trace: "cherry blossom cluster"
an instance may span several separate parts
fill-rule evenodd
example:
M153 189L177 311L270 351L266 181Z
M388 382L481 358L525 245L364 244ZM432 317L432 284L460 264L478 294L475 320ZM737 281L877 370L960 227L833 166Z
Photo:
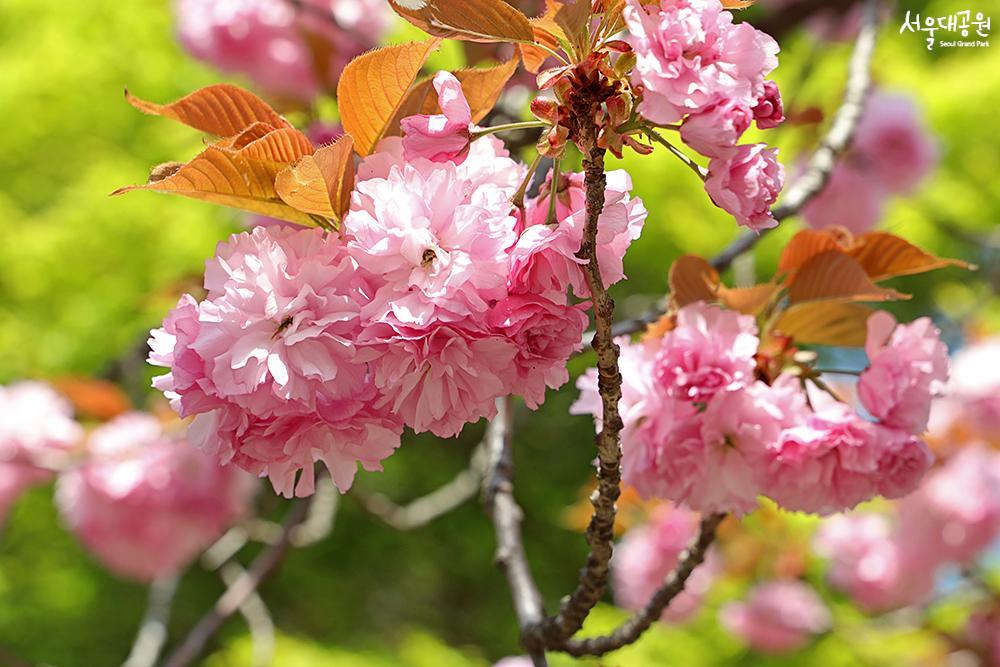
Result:
M195 449L185 438L167 432L153 415L134 413L120 416L85 435L84 428L74 420L72 404L47 385L37 382L21 382L0 388L0 523L17 497L31 486L57 480L57 503L63 520L84 545L109 570L121 576L144 581L179 572L224 532L235 520L246 513L256 485L252 477L232 468L227 469Z
M866 232L880 221L885 204L891 196L909 193L933 170L939 156L937 143L926 127L912 98L905 95L877 90L868 97L849 152L839 160L822 192L802 210L806 222L817 229L839 224L858 234Z
M869 611L885 611L923 602L933 590L936 574L945 566L969 567L1000 535L1000 455L994 447L1000 428L1000 363L1000 340L994 338L962 348L952 359L952 371L946 396L932 405L928 436L940 450L952 455L944 464L930 473L916 492L897 503L889 514L872 511L837 517L826 524L817 536L817 549L830 559L829 580Z
M662 0L653 3L627 0L624 15L637 60L632 75L633 86L642 96L637 110L648 122L663 126L680 122L680 138L690 147L710 159L706 190L716 205L733 215L738 223L756 231L778 225L770 210L783 185L784 169L777 160L777 151L762 144L738 145L740 138L754 121L760 129L774 128L784 120L780 95L776 83L765 78L777 65L778 44L769 36L746 23L733 23L733 16L716 0Z
M781 654L801 649L815 636L828 631L832 624L831 614L815 590L807 584L797 579L778 579L760 584L749 591L745 600L727 604L720 611L720 621L727 630L743 639L751 647L764 653Z
M307 102L324 90L332 89L345 65L354 57L377 45L384 36L390 23L392 12L385 0L303 0L296 2L281 0L174 0L178 37L193 56L225 71L245 74L261 89L278 97Z
M373 471L398 447L403 426L445 437L457 435L466 424L496 415L495 399L515 393L537 408L547 390L568 382L567 359L580 346L587 323L586 305L570 299L589 296L577 258L586 217L581 175L565 175L519 209L510 203L527 173L494 136L472 139L471 113L457 78L443 72L434 78L443 114L405 118L403 138L387 138L359 166L351 206L338 236L316 229L259 227L223 242L206 267L204 301L185 295L151 339L151 362L172 370L155 381L183 417L196 416L189 436L204 449L255 474L269 476L278 493L306 495L314 490L314 462L323 460L341 491L350 488L358 465ZM647 213L639 200L629 197L630 182L624 172L611 172L600 227L600 266L607 285L623 279L622 259L631 241L638 237Z
M677 311L675 327L660 339L636 343L619 339L624 386L620 408L625 427L622 434L623 480L645 497L668 499L696 511L745 513L755 508L760 494L771 498L786 509L826 515L847 509L876 495L897 498L914 491L933 459L921 436L926 428L931 398L942 390L947 378L947 351L931 321L925 318L904 326L882 311L870 317L867 349L870 364L859 380L861 404L877 421L868 421L852 408L821 393L808 399L799 376L786 371L771 380L757 369L758 335L754 318L697 301ZM578 379L581 396L571 410L578 414L592 414L599 421L601 412L595 368Z

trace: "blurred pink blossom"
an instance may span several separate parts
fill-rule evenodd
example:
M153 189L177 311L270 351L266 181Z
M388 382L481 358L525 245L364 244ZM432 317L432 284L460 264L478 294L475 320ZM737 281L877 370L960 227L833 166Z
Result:
M881 218L888 193L880 181L846 161L841 161L834 168L828 181L819 194L811 199L803 209L803 217L810 226L817 229L823 229L834 225L838 225L846 228L855 234L863 234L877 225Z
M215 461L194 449L187 441L168 436L153 416L135 413L122 416L95 430L90 436L87 461L81 466L63 474L57 486L57 502L63 519L87 548L110 570L122 576L144 581L179 572L218 537L238 517L246 512L254 486L252 479L232 468L223 468Z
M649 522L632 529L626 534L617 548L612 563L613 584L616 603L627 610L638 610L646 604L676 566L680 556L698 535L699 519L697 514L668 505L659 505L652 511ZM711 585L719 566L715 551L710 551L705 563L693 572L682 593L675 597L661 615L663 621L677 623L687 620L698 611L703 597Z
M720 619L724 627L741 638L754 649L765 653L778 654L794 651L805 647L813 636L826 632L831 626L832 620L829 612L816 592L805 583L795 580L778 580L761 584L750 591L745 601L731 603L720 609Z
M923 122L919 110L911 96L878 90L869 96L854 136L854 144L858 159L863 162L865 169L891 192L902 194L910 192L931 172L939 157L938 144Z
M225 71L245 74L258 86L270 94L301 101L308 101L324 90L332 90L343 68L351 58L377 45L386 32L391 16L388 4L380 0L303 0L301 9L283 0L174 0L178 38L192 55Z

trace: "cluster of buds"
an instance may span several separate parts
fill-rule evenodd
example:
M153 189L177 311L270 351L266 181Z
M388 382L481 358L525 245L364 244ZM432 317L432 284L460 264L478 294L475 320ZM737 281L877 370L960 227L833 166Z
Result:
M651 153L652 148L636 141L635 136L641 131L629 122L634 120L635 98L627 75L635 63L635 55L629 43L619 40L611 40L592 52L578 64L561 66L542 71L537 78L539 90L553 90L556 99L541 97L532 100L531 112L538 119L551 124L539 141L537 148L542 155L558 159L564 154L567 142L572 142L585 151L581 134L582 121L592 119L598 130L597 145L620 158L626 145L643 154ZM612 64L612 54L618 55Z

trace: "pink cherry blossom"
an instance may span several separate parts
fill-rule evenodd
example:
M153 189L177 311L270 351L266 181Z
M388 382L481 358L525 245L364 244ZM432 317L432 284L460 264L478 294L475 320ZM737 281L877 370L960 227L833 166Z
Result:
M878 494L890 499L898 499L913 493L918 487L933 464L935 458L924 441L917 437L906 432L876 424L876 434L881 450L876 477Z
M772 80L764 81L764 93L756 102L752 110L758 129L771 129L781 124L785 119L781 97L777 86Z
M888 194L881 182L849 162L841 161L834 168L826 184L819 194L810 200L803 209L803 216L807 224L816 229L823 229L834 225L838 225L846 228L855 234L863 234L877 225L881 219Z
M921 318L909 324L897 325L895 319L885 311L878 311L868 319L868 336L865 348L870 362L869 367L861 375L858 386L859 397L864 407L885 425L918 435L926 431L932 397L941 393L948 378L948 362L947 349L940 339L940 332L928 318Z
M720 620L726 629L743 639L751 648L765 653L780 654L804 648L813 636L827 631L831 626L832 619L828 610L814 590L805 583L795 580L779 580L761 584L750 591L746 601L728 604L720 610Z
M183 298L162 331L153 332L151 362L170 366L174 372L169 379L159 379L157 386L178 396L182 417L216 407L224 401L235 403L260 418L286 411L290 402L306 410L314 409L316 399L360 398L367 387L367 367L370 351L357 349L354 342L359 326L359 312L366 296L343 246L324 237L322 230L254 229L220 245L215 258L207 263L205 284L210 298L197 306L190 297ZM189 387L189 402L184 398Z
M344 224L352 233L348 246L351 257L361 268L376 277L377 292L363 317L378 320L389 316L407 326L425 326L434 321L454 321L487 311L490 302L505 296L508 270L507 249L515 243L515 221L507 189L487 183L471 188L452 164L419 160L392 168L386 178L373 178L359 182Z
M742 135L749 127L754 117L754 112L740 101L732 100L723 100L702 111L689 115L682 125L680 131L681 139L689 146L703 155L714 158L727 158L733 156L737 151L736 145Z
M1000 535L1000 454L980 446L975 446L963 450L941 467L932 472L916 493L902 501L899 509L900 537L912 550L933 553L943 561L951 561L964 565L970 563Z
M547 225L552 187L551 175L543 194L526 202L524 228L510 254L510 292L543 294L551 298L566 291L567 285L571 286L575 295L582 298L589 297L590 292L581 266L586 262L576 256L580 249L586 224L585 195L582 174L564 175L556 188L555 223ZM631 197L632 181L624 170L607 172L607 187L605 195L605 206L599 221L597 241L598 264L606 287L625 279L623 262L624 256L631 243L640 236L647 212L640 199Z
M377 406L380 410L399 417L416 432L430 431L441 437L451 437L458 434L466 423L473 423L482 418L492 419L496 413L495 400L513 391L513 363L518 350L509 340L501 336L479 335L439 324L426 331L407 332L384 329L373 334L384 347L383 354L374 361L374 381L384 396Z
M680 556L698 535L699 519L697 514L668 505L659 505L652 511L649 522L629 531L616 549L612 564L613 587L616 603L625 609L636 610L646 605L657 589L661 587L667 576L676 566ZM710 551L706 562L693 572L682 593L675 597L661 615L663 621L677 623L687 620L699 610L703 596L710 587L718 569L718 561L714 551Z
M63 519L88 549L108 568L121 576L146 581L179 571L208 546L239 516L246 512L253 487L251 479L232 468L225 468L196 450L187 442L167 436L154 416L128 413L94 431L89 440L89 457L85 464L62 475L57 487L57 500Z
M443 113L432 115L418 115L405 118L400 123L403 134L403 148L405 157L409 160L421 157L437 162L463 162L471 141L472 117L470 107L465 97L461 84L453 74L442 70L436 74L433 80L433 85L438 94L438 103Z
M491 328L511 341L518 352L513 362L517 370L516 391L523 397L530 408L535 409L543 402L546 388L558 389L569 380L567 362L572 353L582 348L582 336L589 322L584 305L560 305L540 296L524 294L510 296L496 303L487 314L487 321Z
M380 0L305 0L302 10L282 0L174 0L179 39L192 55L226 71L246 74L260 87L271 94L297 100L309 100L324 89L332 89L341 71L351 58L378 44L388 27L391 15L388 6ZM324 45L314 53L311 43L321 41Z
M725 11L717 0L662 0L648 5L637 0L627 0L624 16L637 59L633 74L633 84L643 90L643 98L638 110L647 119L659 124L675 123L687 114L700 111L720 99L733 99L749 105L763 94L765 76L777 66L778 45L772 38L745 23L733 24L731 12Z
M845 405L839 403L811 416L802 425L784 430L774 446L767 494L786 509L816 513L825 515L851 508L875 495L879 460L881 452L874 425L866 421Z
M381 471L381 461L391 455L399 445L402 426L398 418L368 406L359 407L355 401L336 401L329 403L320 403L314 414L293 414L267 419L256 418L237 408L229 406L198 415L188 432L191 442L201 449L215 456L224 463L230 462L255 475L268 476L276 492L286 497L311 495L315 488L314 463L319 461L325 465L338 489L343 493L351 488L359 463L366 471Z
M733 215L739 224L755 231L775 227L778 223L772 215L770 210L783 186L784 170L777 158L777 149L769 149L765 144L739 145L735 154L727 158L714 158L709 165L709 173L705 185L705 189L716 205Z
M866 102L863 114L855 133L854 140L858 159L864 163L866 169L892 193L909 193L932 171L939 157L938 143L929 132L912 97L883 91L875 91Z
M895 536L889 518L881 514L861 514L835 516L825 521L816 536L815 545L818 553L830 560L829 579L832 585L848 594L858 604L868 611L883 612L919 603L926 599L933 588L936 563L929 552L905 548Z
M654 373L668 395L674 398L691 401L706 401L719 392L743 388L754 382L755 356L759 343L756 324L753 317L701 302L697 302L679 309L676 325L663 339L656 360Z

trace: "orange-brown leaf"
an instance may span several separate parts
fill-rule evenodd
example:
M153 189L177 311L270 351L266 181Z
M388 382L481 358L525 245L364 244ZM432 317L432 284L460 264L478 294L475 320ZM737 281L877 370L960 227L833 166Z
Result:
M743 288L730 288L719 283L716 293L718 301L728 308L745 314L756 315L771 301L779 290L780 286L774 283L766 283Z
M841 245L838 241L838 237L827 230L819 230L805 229L796 233L785 247L779 260L778 273L791 273L803 265L813 257L821 253L831 250L841 249Z
M274 166L276 170L295 162L303 157L314 153L315 149L308 137L298 130L293 128L282 128L269 133L262 137L247 144L238 150L238 154L248 159L267 163Z
M229 84L216 84L198 90L170 104L162 105L143 100L132 95L126 90L126 99L131 105L147 114L164 116L205 132L223 137L236 135L255 123L262 122L276 128L293 127L260 98L246 90Z
M507 82L516 70L518 63L515 57L499 65L486 68L473 68L456 71L454 74L461 84L463 91L470 106L473 122L478 122L487 116L495 105ZM406 117L419 114L437 114L441 113L433 83L433 77L427 77L413 84L400 103L392 120L388 124L383 136L394 136L399 134L401 120Z
M290 206L304 212L338 220L342 219L350 203L350 195L354 181L353 141L350 135L344 135L334 143L319 149L312 155L305 156L297 163L279 173L276 179L275 188L281 199Z
M315 221L310 216L287 205L277 195L274 184L277 173L270 164L246 158L233 150L211 146L168 177L144 185L121 188L111 194L118 195L135 190L149 190L174 194L249 211L306 225L314 225Z
M428 56L439 44L438 38L427 41L387 47L366 53L351 61L343 71L338 86L338 97L342 123L346 131L354 137L355 148L360 155L365 156L370 153L396 115L399 107Z
M751 6L755 3L755 0L722 0L722 6L726 9L743 9L747 8Z
M894 290L877 286L857 261L839 250L828 250L812 257L796 271L794 282L788 288L789 297L792 304L822 300L863 301L883 301L910 298Z
M109 420L132 409L132 403L123 391L116 385L108 381L80 376L65 376L54 380L52 384L61 393L66 396L73 405L78 417L83 417L100 420Z
M245 129L238 134L233 136L224 138L215 143L214 145L221 148L229 148L234 150L238 150L278 129L269 124L261 122L257 122L245 128Z
M502 41L529 42L533 40L531 28L526 16L503 0L389 0L389 4L401 16L414 25L437 37L479 42L495 42Z
M720 277L717 271L703 258L693 255L686 255L677 259L671 267L669 272L670 298L672 304L678 308L699 301L715 302L717 289L720 282Z
M552 4L557 6L554 16L555 22L562 28L564 33L574 45L583 45L588 35L589 30L592 4L590 0L547 0L547 5Z
M845 302L804 303L793 305L784 312L778 320L774 328L778 332L792 337L797 343L856 347L863 347L866 339L866 324L869 316L876 311L861 304Z
M848 254L859 262L873 281L879 281L898 276L911 275L951 266L955 266L967 269L975 268L960 260L937 257L926 252L902 238L885 232L871 232L858 238L853 246L848 250Z

